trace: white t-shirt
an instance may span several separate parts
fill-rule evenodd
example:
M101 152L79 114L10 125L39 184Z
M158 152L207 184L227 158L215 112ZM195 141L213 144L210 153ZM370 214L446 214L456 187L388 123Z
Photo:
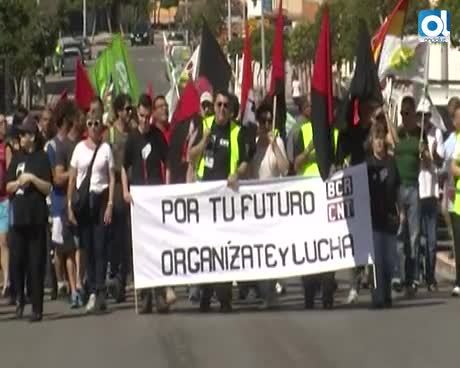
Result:
M109 187L109 170L114 168L114 160L110 145L106 143L102 143L98 151L93 165L90 183L90 192L100 193ZM94 149L91 149L87 146L86 141L81 141L76 146L73 152L70 164L72 168L77 169L77 178L76 185L78 189L85 177L94 153Z
M438 168L432 163L429 168L421 168L420 171L418 181L419 179L419 196L421 199L426 198L430 198L434 197L439 198L439 191ZM441 130L433 127L427 132L428 149L430 150L431 155L433 155L432 151L434 142L436 142L436 151L438 156L444 159L445 154L444 149L443 137Z
M292 83L292 97L299 97L301 96L301 92L300 87L301 85L299 80L293 80Z
M257 144L256 151L252 160L251 165L251 178L256 179L265 179L274 178L287 175L287 172L280 172L276 161L276 157L272 147L270 144L266 147L263 147L259 144ZM277 136L276 141L283 156L287 159L287 156L284 144L281 138Z

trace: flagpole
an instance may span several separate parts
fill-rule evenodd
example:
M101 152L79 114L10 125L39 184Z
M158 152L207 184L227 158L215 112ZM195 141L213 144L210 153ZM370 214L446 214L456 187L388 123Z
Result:
M265 23L264 18L264 13L263 0L259 0L261 1L261 52L262 72L263 82L262 80L263 95L267 94L266 93L266 65L265 44L265 31L264 27Z
M272 132L275 132L276 126L276 122L277 104L277 94L274 95L273 105L273 109L272 126Z
M428 89L429 69L430 46L428 42L428 44L426 54L425 64L423 93L422 98L423 100L427 99ZM422 142L425 128L425 124L424 120L425 114L425 110L423 107L422 112L421 130L420 137L420 142Z

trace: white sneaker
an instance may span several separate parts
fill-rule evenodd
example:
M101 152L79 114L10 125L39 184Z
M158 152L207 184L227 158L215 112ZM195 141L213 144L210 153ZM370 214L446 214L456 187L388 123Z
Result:
M89 313L93 312L95 310L96 302L96 294L92 293L90 296L86 305L86 312Z
M359 297L359 295L356 289L351 289L348 296L347 300L347 304L353 304L357 302Z
M452 291L451 294L452 296L456 297L460 296L460 288L459 286L455 286Z

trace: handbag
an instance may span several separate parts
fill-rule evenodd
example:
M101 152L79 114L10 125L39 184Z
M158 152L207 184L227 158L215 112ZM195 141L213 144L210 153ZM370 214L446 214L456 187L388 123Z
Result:
M80 186L73 194L71 200L71 204L73 212L78 223L89 211L90 182L91 181L92 171L95 159L100 146L100 143L96 148L92 158L86 174Z

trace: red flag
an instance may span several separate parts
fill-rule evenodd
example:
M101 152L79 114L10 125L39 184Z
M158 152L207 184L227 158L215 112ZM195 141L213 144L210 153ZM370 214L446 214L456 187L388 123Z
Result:
M194 85L193 81L190 80L183 89L176 107L171 120L171 132L173 132L177 124L181 123L190 119L196 115L200 113L200 97Z
M254 114L246 114L254 110L254 104L253 97L249 98L252 91L253 85L252 59L251 50L251 45L248 22L246 23L243 56L242 84L241 91L241 118L244 126L249 121L244 121L250 119L249 116ZM248 116L248 119L244 118Z
M87 73L84 67L78 59L77 61L76 69L75 90L75 100L80 109L84 111L88 111L90 107L90 103L95 96L95 93Z
M152 100L153 102L154 94L153 85L151 81L149 81L146 93Z
M406 15L408 10L409 0L400 0L396 5L390 14L383 23L376 33L372 38L372 50L375 63L379 64L378 63L385 40L386 36L390 34L398 36L401 36L404 28Z
M312 117L312 121L313 141L316 154L316 159L320 174L324 181L328 178L331 166L334 161L334 146L332 137L333 109L332 76L330 32L329 10L327 5L324 6L319 38L316 51L311 91Z

